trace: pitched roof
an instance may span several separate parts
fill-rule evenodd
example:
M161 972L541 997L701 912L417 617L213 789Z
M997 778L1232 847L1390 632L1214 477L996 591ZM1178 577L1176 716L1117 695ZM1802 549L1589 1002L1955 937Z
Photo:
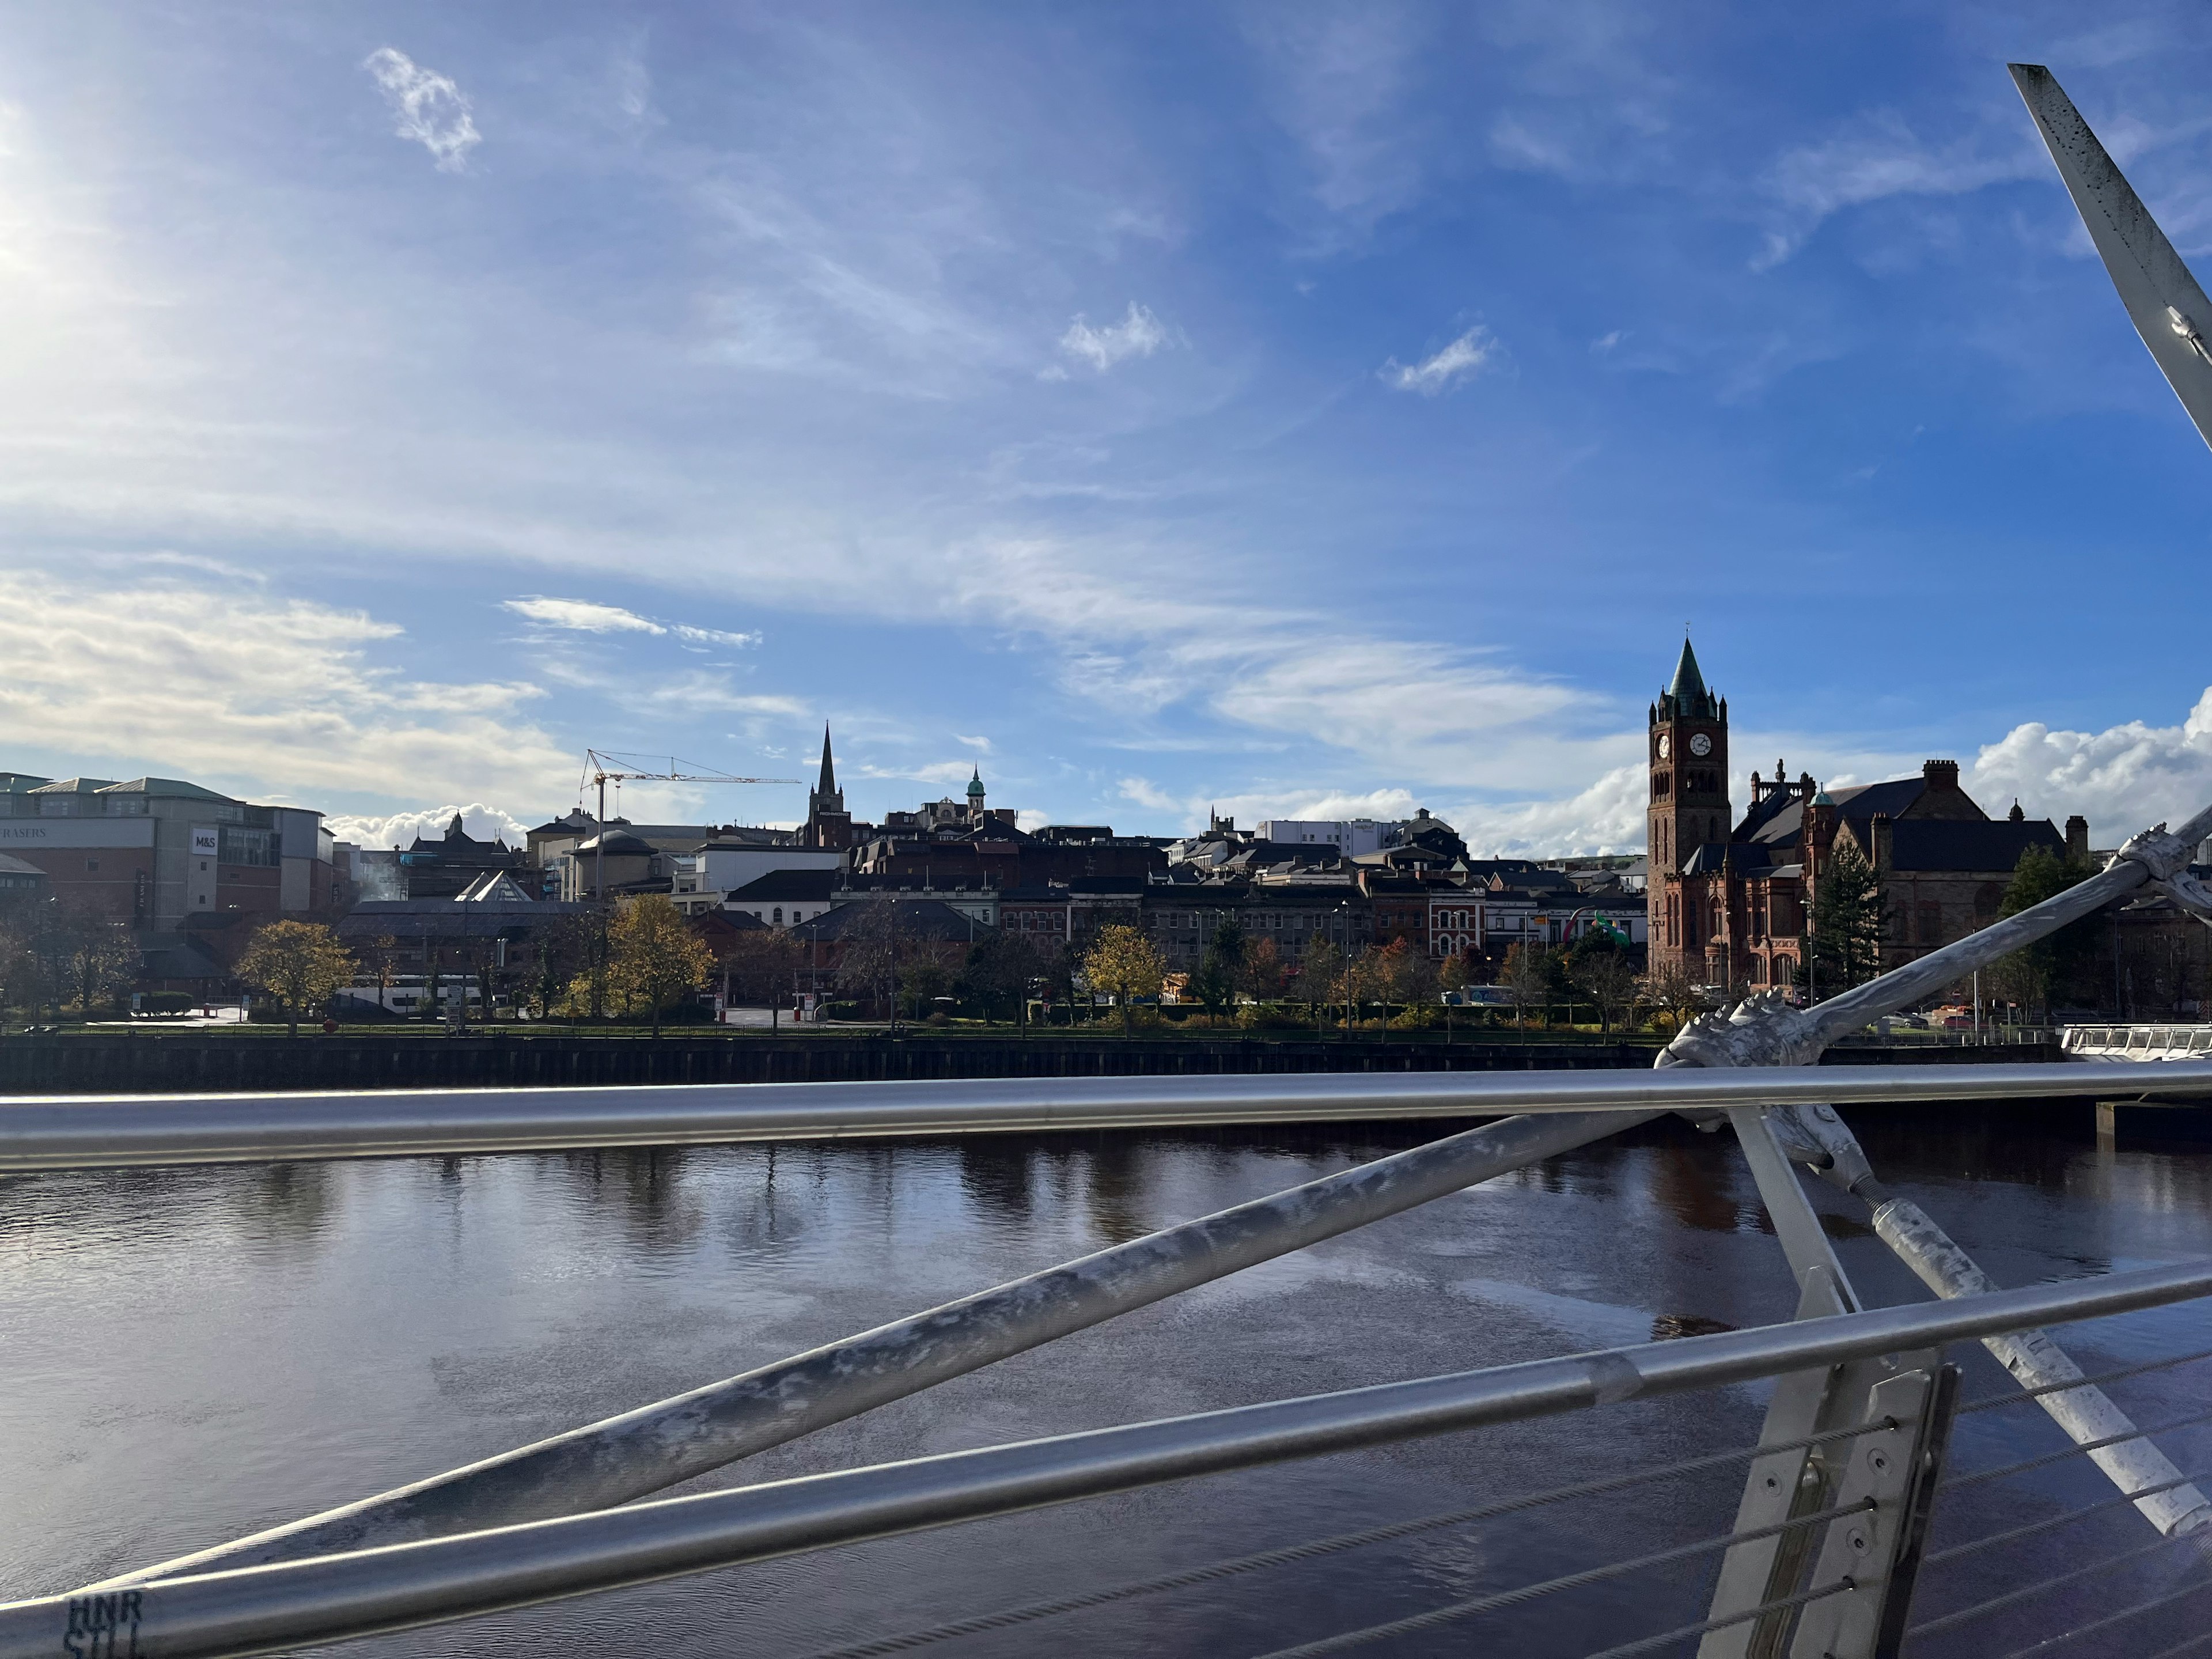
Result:
M106 785L99 791L103 793L138 793L151 796L228 802L236 799L185 781L149 777L142 777L132 781Z
M81 777L41 784L30 789L27 793L40 794L85 793L95 793L112 787L112 781Z
M842 873L834 869L809 870L789 869L769 872L728 894L726 902L733 906L757 902L828 902Z
M2010 873L2028 848L2040 845L2063 858L2065 849L2064 838L2049 819L2024 822L1917 819L1901 819L1891 827L1891 864L1893 868L1911 871L1957 871L1994 875Z
M21 876L32 876L45 880L47 872L30 862L0 853L0 875Z
M538 902L503 869L486 872L472 879L453 900L456 902L531 906Z
M1924 776L1916 776L1837 789L1832 792L1840 817L1862 823L1881 812L1896 818L1917 800L1926 787Z
M898 898L888 901L895 908L896 936L902 941L927 939L967 941L990 932L989 927L937 900ZM860 901L841 904L817 917L790 929L790 937L803 941L833 941L863 937L878 921L880 902Z

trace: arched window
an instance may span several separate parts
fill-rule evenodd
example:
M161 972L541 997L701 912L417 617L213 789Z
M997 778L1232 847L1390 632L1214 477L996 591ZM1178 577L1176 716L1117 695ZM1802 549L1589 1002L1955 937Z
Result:
M1794 985L1796 963L1793 958L1786 957L1776 957L1773 966L1773 983L1779 985Z
M783 918L783 913L781 907L776 907L774 911L774 924L779 926L782 925Z
M1754 956L1750 962L1748 974L1750 982L1756 984L1763 984L1765 981L1765 964L1763 959Z

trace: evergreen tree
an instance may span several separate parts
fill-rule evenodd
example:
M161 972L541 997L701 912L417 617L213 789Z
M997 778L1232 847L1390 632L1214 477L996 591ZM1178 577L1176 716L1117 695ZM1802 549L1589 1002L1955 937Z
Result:
M2047 1010L2054 994L2066 995L2073 989L2096 950L2101 921L2087 916L1999 960L1996 978L2003 994L2027 1007ZM2032 846L2022 853L1998 908L2001 917L2015 915L2074 886L2094 872L2085 860L2061 857L2047 847Z
M1241 926L1234 917L1224 917L1217 923L1198 969L1189 976L1188 988L1206 1008L1209 1016L1217 1016L1232 1002L1244 967L1245 938Z
M1811 956L1816 963L1818 990L1823 994L1834 994L1869 981L1881 972L1881 953L1886 920L1877 872L1851 842L1838 841L1828 868L1815 884Z

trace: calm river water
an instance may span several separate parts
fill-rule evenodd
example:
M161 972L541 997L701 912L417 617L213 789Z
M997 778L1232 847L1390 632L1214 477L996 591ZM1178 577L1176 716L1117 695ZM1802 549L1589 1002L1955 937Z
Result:
M1329 1131L1153 1133L263 1166L0 1180L0 1597L53 1592L398 1485L1443 1132L1369 1127ZM1795 1298L1747 1174L1728 1141L1666 1123L1453 1198L1028 1354L694 1484L696 1489L1789 1317ZM1749 1442L1764 1390L1747 1387L1192 1483L368 1642L348 1651L392 1655L808 1655L985 1612ZM929 1648L959 1654L1254 1655L1727 1528L1741 1476L1727 1470L1604 1500L1428 1533ZM1876 1165L2011 1285L2212 1255L2212 1155L2183 1149L2097 1150L2085 1111L1994 1109L1858 1121ZM1373 1653L1580 1653L1701 1617L1711 1563L1694 1561L1364 1649ZM2006 1551L1929 1569L1922 1617L2138 1547L2153 1534L2128 1512L2114 1510ZM1920 1644L1921 1653L1998 1653L2179 1583L2181 1565L2154 1554L2124 1577L2048 1595ZM1963 1487L1940 1511L1937 1547L2110 1494L2078 1458L2028 1477ZM2212 1320L2183 1309L2102 1322L2069 1340L2092 1370L2212 1346ZM2039 1412L2017 1407L1962 1419L1954 1462L1984 1468L2063 1444ZM1925 1299L1836 1194L1820 1194L1847 1267L1870 1303ZM2139 1422L2154 1425L2206 1409L2212 1361L2114 1385ZM2203 1629L2207 1597L2071 1644L2068 1654L2148 1653ZM2212 1431L2162 1437L2185 1470L2212 1464ZM2008 1387L1978 1348L1962 1355L1969 1400Z

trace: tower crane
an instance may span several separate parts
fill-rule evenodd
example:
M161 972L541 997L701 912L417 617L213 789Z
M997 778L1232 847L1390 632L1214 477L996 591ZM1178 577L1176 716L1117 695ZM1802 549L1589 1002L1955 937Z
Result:
M594 887L603 908L605 902L604 865L604 839L606 824L606 786L610 781L647 781L738 784L798 784L799 780L745 777L706 769L687 771L678 757L670 756L666 770L641 769L657 764L659 758L587 749L583 782L597 786L598 798Z

